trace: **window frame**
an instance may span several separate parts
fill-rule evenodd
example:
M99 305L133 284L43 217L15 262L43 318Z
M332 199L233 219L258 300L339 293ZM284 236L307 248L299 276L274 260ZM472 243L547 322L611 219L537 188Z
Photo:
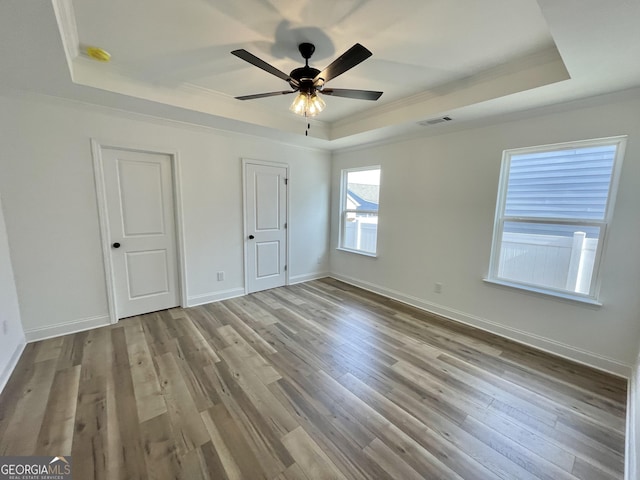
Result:
M608 231L612 220L622 164L626 147L627 135L600 138L551 144L530 147L507 149L503 151L493 230L493 234L488 275L484 280L488 282L532 292L595 305L602 305L599 299L601 284L600 274L603 257L608 237ZM518 155L558 151L601 146L616 146L604 216L602 220L583 220L575 218L554 218L517 216L506 216L505 212L509 177L511 168L511 157ZM588 294L549 287L499 277L498 272L505 222L560 225L589 226L600 228L591 281Z
M380 165L370 165L366 166L341 169L340 197L339 234L337 251L338 250L376 258L378 254L378 246L377 242L378 236L378 231L376 228L376 251L374 252L346 247L344 246L345 230L345 224L348 213L353 213L376 214L379 220L379 211L371 210L346 209L348 186L348 174L352 172L375 170L380 170L380 179L382 176L382 169Z

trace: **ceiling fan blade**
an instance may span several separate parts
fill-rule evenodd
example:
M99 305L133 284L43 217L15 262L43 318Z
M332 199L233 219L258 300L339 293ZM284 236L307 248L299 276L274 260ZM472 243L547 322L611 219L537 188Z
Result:
M293 79L287 74L278 69L259 58L247 51L243 49L237 49L230 53L261 69L271 74L288 82L292 82L297 85L299 83Z
M283 95L294 93L297 91L295 90L289 90L285 91L280 91L249 95L234 97L235 99L242 100L249 100L274 96Z
M348 98L366 100L370 100L374 101L380 98L383 92L375 91L346 89L325 88L318 91L322 94Z
M361 44L357 43L338 58L317 75L314 79L314 83L321 79L323 79L325 83L338 76L362 62L373 54Z

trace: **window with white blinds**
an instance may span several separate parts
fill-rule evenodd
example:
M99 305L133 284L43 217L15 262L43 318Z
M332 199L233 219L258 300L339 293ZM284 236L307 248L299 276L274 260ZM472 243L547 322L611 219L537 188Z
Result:
M626 136L523 149L509 150L504 152L494 231L490 270L488 280L541 292L597 302L598 272L605 235L612 213L618 174L621 165Z

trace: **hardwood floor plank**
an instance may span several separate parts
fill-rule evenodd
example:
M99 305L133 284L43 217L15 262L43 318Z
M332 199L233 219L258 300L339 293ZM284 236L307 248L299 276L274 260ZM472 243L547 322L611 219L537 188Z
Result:
M167 353L156 358L158 369L158 376L166 406L170 423L175 436L179 455L184 455L209 441L209 436L195 404L173 354Z
M624 426L620 426L618 431L614 431L613 427L609 428L599 423L591 422L583 418L577 418L567 419L561 418L556 425L556 429L565 432L574 437L585 439L597 439L598 444L603 446L619 454L623 455L625 451L625 444L623 430Z
M181 477L185 479L204 480L209 480L226 479L223 472L219 472L216 458L217 454L209 442L202 446L189 452L180 458L180 463Z
M36 355L35 362L38 362L50 360L56 360L60 355L63 345L64 341L64 337L57 337L38 342L38 350Z
M178 308L127 318L113 325L27 345L0 398L0 454L73 455L74 479L178 480L311 480L330 477L351 480L417 479L472 480L621 480L624 476L626 381L329 278L274 289L189 309Z
M220 477L214 476L214 478L226 478L230 480L242 480L242 473L231 452L224 439L226 432L220 432L213 419L209 411L201 412L203 421L211 439L210 448L215 451L216 459L208 460L208 463L213 462L217 472L220 471ZM218 462L221 467L218 469Z
M268 382L264 382L264 377L259 376L259 370L254 370L251 364L242 357L242 353L238 351L235 347L229 347L220 352L226 362L235 381L240 386L256 408L265 419L272 427L278 435L282 436L299 426L297 422L275 398L266 385L283 377L278 374L277 378L268 377Z
M70 335L63 336L63 342L60 353L58 357L57 369L61 370L81 365L84 347L89 332L85 331Z
M279 480L313 480L305 475L303 471L298 464L293 464L284 471L281 475L276 478Z
M574 466L573 473L576 478L583 480L612 480L616 478L622 478L613 475L597 468L590 463L581 459L576 459L576 463Z
M501 404L515 416L524 415L531 417L550 426L555 426L559 416L555 411L559 404L539 395L536 391L524 388L505 380L499 375L492 371L484 371L479 367L447 354L443 354L437 358L448 365L450 370L455 372L455 375L471 384L475 387L494 398L493 405Z
M308 478L323 480L346 480L346 478L338 469L312 438L308 435L302 427L299 427L284 436L282 440L284 444L294 457L297 464Z
M145 457L145 465L147 474L149 479L178 479L191 480L184 477L180 460L178 456L178 449L175 441L175 437L172 431L169 415L167 412L155 416L145 421L140 424L141 440ZM76 467L74 462L74 477ZM78 478L93 478L91 476Z
M479 464L471 466L468 476L462 477L444 464L441 459L449 456L449 450L440 457L437 452L432 452L421 443L422 437L416 438L406 433L402 427L408 426L404 423L397 424L393 420L386 417L349 389L320 370L313 379L316 383L324 385L325 391L331 394L343 407L386 444L395 451L399 453L404 461L417 471L429 478L435 478L458 479L462 478L483 480L498 478ZM423 431L428 428L412 421L413 425Z
M17 389L19 395L15 400L17 404L10 417L7 418L6 426L0 433L0 455L34 455L38 438L36 432L40 431L45 415L45 411L55 374L56 360L51 360L38 362L33 364L33 370L26 383L12 387Z
M573 475L559 468L522 446L488 427L470 416L465 421L461 426L467 433L480 440L492 449L515 464L519 466L534 477L543 480L571 480Z
M303 429L312 435L320 448L347 478L358 479L370 479L391 480L390 476L374 462L369 459L358 444L351 439L351 435L344 435L340 428L336 426L332 420L329 410L321 403L304 394L295 384L283 378L278 383L289 402L300 414L300 422Z
M219 336L217 330L218 328L224 325L210 313L206 306L189 309L184 311L186 317L190 319L199 331L200 333L215 350L222 348L226 345L223 340Z
M545 436L537 433L513 422L506 417L496 414L490 410L471 412L470 416L510 439L511 441L520 445L552 463L567 472L571 472L575 461L575 455L565 450L557 443Z
M407 480L420 480L424 477L407 464L390 448L376 437L370 444L365 447L364 452L374 461L384 469L391 478Z
M295 461L289 452L284 446L273 424L266 419L255 406L235 379L233 374L224 360L213 366L220 376L222 383L226 386L227 394L221 396L224 405L233 417L235 424L243 432L243 436L256 456L261 459L261 466L269 477L277 476Z
M477 398L469 398L452 389L430 376L425 372L402 361L391 367L401 375L409 380L418 387L416 394L420 396L423 403L428 403L430 407L446 416L459 424L463 422L470 412L483 409L489 406L493 400L490 396L480 400Z
M198 363L205 365L221 361L217 353L194 323L188 318L182 317L179 322L183 325L181 329L184 334L177 339L183 353L198 357Z
M223 455L226 474L236 474L235 466L240 470L242 479L268 479L279 475L286 467L277 465L274 461L270 461L268 456L257 455L249 442L254 440L247 438L246 431L236 422L227 408L223 403L211 408L208 412L212 422L205 421L209 426L214 425L218 432L224 432L223 439L216 440L219 446L221 440L233 457L233 463Z
M270 389L291 412L295 419L304 413L297 402L292 398L291 394L281 387L289 383L295 390L296 395L302 398L305 402L313 405L313 409L322 415L344 436L361 448L366 447L377 437L363 425L327 392L309 378L303 375L289 375L281 381L270 385Z
M577 439L561 431L537 421L535 418L522 415L517 418L509 414L506 414L509 421L523 428L529 429L544 436L550 442L575 455L576 459L580 458L603 469L612 471L614 475L623 478L624 466L624 456L611 451L597 444L595 440L591 443L585 443L582 439ZM504 406L497 410L493 403L489 409L493 414L504 415Z
M198 412L204 411L212 406L221 402L219 395L218 383L209 369L211 363L201 361L202 356L195 352L188 352L181 358L176 359L182 375Z
M414 439L435 456L444 464L463 478L490 478L494 476L502 478L527 479L533 480L534 476L519 466L505 459L471 435L467 434L453 423L435 414L431 416L428 424L417 422L416 418L385 397L379 394L355 377L348 374L339 381L343 385L383 416L390 419L395 425ZM478 476L481 466L490 471Z
M81 367L77 366L57 371L53 380L41 428L38 437L34 453L38 455L66 456L71 454L79 384Z
M209 442L200 447L206 466L206 470L208 477L217 480L230 480L233 478L228 475L226 470L223 465L217 451L213 446L211 442ZM193 478L190 474L187 478Z
M104 377L92 375L86 372L81 372L81 377L78 394L78 402L76 410L75 429L71 454L73 458L83 459L81 462L74 463L73 474L80 478L107 479L108 451L106 389L106 381Z
M259 353L265 355L276 353L276 350L257 333L252 327L255 321L250 323L249 318L252 318L249 313L239 308L233 309L234 305L231 304L229 310L232 314L228 316L229 325L233 327L245 340L248 343ZM260 324L265 325L271 324L276 322L259 322Z
M114 429L118 431L117 443L110 449L110 466L116 464L114 457L118 457L118 464L121 468L119 477L131 480L147 480L147 475L142 445L138 440L140 436L139 420L135 397L135 391L131 374L130 363L125 334L123 327L111 330L111 337L113 346L115 366L114 379L114 409L117 422L110 422L111 429L109 437L114 437Z
M131 373L135 392L136 405L140 422L144 422L156 416L166 413L167 409L161 390L160 383L153 362L141 322L137 318L128 322L124 328L130 362Z
M14 416L20 404L20 400L23 395L25 390L25 386L31 382L35 373L35 365L34 361L37 353L36 343L31 343L26 345L20 358L17 363L13 373L8 380L3 390L0 394L0 455L2 455L3 434L7 431L9 425L14 418Z

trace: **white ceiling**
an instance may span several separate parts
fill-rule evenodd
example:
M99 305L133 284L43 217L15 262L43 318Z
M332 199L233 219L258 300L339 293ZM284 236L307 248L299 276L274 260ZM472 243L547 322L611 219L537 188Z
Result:
M640 86L640 30L636 24L640 16L640 0L394 0L268 0L59 0L43 1L3 0L0 4L0 60L4 66L0 83L8 87L81 100L168 118L269 137L293 143L333 149L413 131L422 120L450 114L455 124ZM310 63L320 70L358 41L374 53L372 57L329 83L331 87L381 90L385 93L377 103L326 96L327 109L313 121L309 137L304 137L305 121L287 111L293 96L282 96L243 102L233 96L288 89L285 82L231 55L230 51L242 47L287 73L303 63L296 46L305 40L317 45ZM82 50L89 45L101 46L112 54L112 62L104 64L87 59Z

